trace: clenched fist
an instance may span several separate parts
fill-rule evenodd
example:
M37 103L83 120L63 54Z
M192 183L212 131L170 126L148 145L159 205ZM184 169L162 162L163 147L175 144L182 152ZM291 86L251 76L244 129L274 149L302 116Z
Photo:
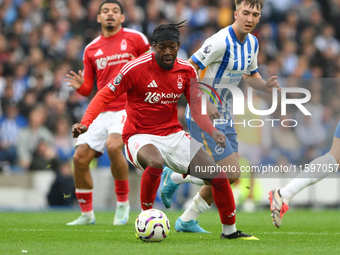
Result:
M77 138L80 134L82 134L86 132L88 128L84 125L77 123L73 125L72 128L72 132L73 138Z
M212 137L216 143L218 145L223 148L227 147L226 146L226 136L220 132L215 130L215 131L212 132Z

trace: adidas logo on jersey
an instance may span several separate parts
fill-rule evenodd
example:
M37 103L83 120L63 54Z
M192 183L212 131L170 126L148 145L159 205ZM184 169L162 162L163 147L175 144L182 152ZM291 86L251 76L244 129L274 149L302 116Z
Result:
M104 54L100 48L95 54L94 56L96 57Z
M158 87L158 86L154 80L146 87L154 87L154 88Z

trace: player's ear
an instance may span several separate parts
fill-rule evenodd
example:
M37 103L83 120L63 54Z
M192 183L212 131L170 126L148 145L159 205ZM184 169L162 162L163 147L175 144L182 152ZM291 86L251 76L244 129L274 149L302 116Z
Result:
M178 42L178 46L180 49L181 45L181 42Z
M120 18L120 22L123 23L125 20L125 15L123 13Z
M97 22L100 23L101 23L100 14L98 14L97 17Z
M237 17L237 12L235 10L234 12L234 17L235 21Z

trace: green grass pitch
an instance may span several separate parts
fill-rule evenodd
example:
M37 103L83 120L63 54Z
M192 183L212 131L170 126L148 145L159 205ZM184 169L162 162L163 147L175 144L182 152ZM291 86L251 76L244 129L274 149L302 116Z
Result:
M168 236L162 243L145 243L135 238L134 231L134 220L139 213L135 212L131 213L129 223L124 226L112 226L113 212L96 211L97 224L89 226L66 226L66 222L72 221L79 216L79 211L62 211L54 210L42 212L0 212L0 254L4 255L11 254L79 254L83 255L92 254L120 254L124 255L133 254L206 254L210 255L215 254L286 254L340 254L340 210L324 210L320 211L304 210L291 210L284 216L282 228L278 229L272 225L269 210L248 213L238 212L237 217L237 228L247 233L252 234L260 239L259 241L229 240L220 240L221 228L217 211L213 210L199 216L200 226L213 233L209 234L187 233L176 233L173 227L177 218L182 212L163 210L170 220L171 230Z

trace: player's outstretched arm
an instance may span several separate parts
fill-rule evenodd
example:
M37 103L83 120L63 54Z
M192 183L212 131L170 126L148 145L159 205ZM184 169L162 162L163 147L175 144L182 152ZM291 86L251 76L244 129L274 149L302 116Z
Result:
M89 126L104 109L109 103L117 98L112 92L110 88L106 86L99 91L91 101L88 107L85 112L84 116L81 121L81 124L87 127Z
M72 128L72 132L73 138L76 138L81 134L85 133L87 131L87 127L84 125L77 123L73 125Z
M214 105L208 100L207 103L207 112L211 120L218 119L220 116L220 114ZM200 68L191 58L188 61L194 68L196 71L197 75L199 74Z
M273 88L277 88L279 93L281 90L279 83L277 79L277 76L273 76L271 77L266 81L264 81L259 73L258 72L251 75L248 75L244 74L243 77L247 83L249 85L255 89L267 92L272 93Z
M192 117L198 126L212 137L216 143L218 145L224 148L226 147L226 138L224 134L223 134L215 128L212 122L208 116L209 115L202 115L201 112L201 92L197 93L196 89L193 90L193 94L194 94L198 95L191 98L194 100L190 100L190 97L186 97L189 103L190 108Z
M211 100L207 100L207 111L209 118L213 121L215 119L216 119L220 118L220 114L217 109L210 101Z

